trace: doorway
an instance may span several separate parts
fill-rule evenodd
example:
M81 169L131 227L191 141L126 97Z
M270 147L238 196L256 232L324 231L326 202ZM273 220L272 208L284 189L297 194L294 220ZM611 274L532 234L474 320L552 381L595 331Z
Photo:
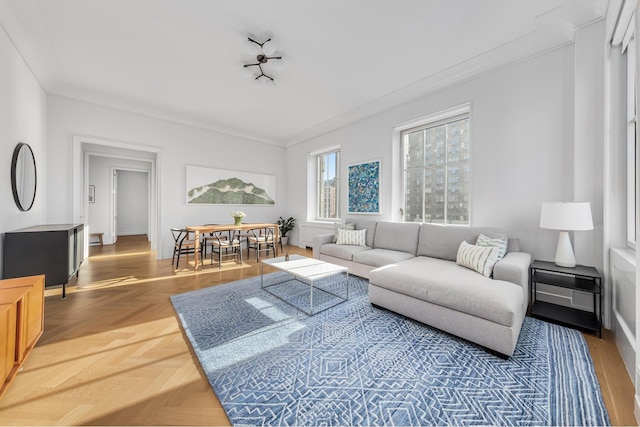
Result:
M111 217L110 219L113 242L114 244L120 236L144 235L148 237L150 233L149 226L150 222L149 217L150 186L149 175L149 170L144 170L127 168L111 167L112 182L111 186L112 202Z
M156 257L162 257L156 249L162 245L158 240L161 235L159 228L160 224L159 213L159 170L160 148L133 144L82 136L73 136L73 209L74 221L85 224L85 233L103 232L105 236L105 244L113 243L117 236L117 216L118 201L114 197L111 168L145 173L147 182L146 200L147 210L144 216L147 220L146 229L151 251L156 252ZM85 256L88 257L89 239L85 238ZM90 202L88 195L90 184L93 197ZM116 214L116 220L111 219ZM102 164L97 168L96 163Z

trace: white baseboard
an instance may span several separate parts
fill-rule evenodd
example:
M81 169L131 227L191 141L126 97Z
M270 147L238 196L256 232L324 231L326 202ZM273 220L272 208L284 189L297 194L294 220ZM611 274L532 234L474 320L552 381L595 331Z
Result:
M146 235L148 234L146 230L142 231L119 231L117 232L117 236L121 236L140 235Z

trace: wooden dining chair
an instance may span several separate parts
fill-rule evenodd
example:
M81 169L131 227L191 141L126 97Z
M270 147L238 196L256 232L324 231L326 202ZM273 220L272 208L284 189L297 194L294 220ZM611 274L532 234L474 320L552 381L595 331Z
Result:
M201 245L203 253L202 257L203 261L207 256L208 249L213 249L212 247L214 243L221 239L228 239L228 231L218 231L220 232L201 233L202 238ZM214 226L219 224L203 224L206 226Z
M261 251L262 252L266 252L267 256L272 249L274 258L277 254L275 242L275 234L273 228L265 228L263 229L254 229L249 231L249 235L247 238L247 257L250 257L250 252L252 249L256 251L256 261L259 261Z
M175 261L175 268L177 269L179 265L179 260L181 255L186 255L188 260L188 254L195 254L196 242L191 236L191 232L183 228L171 228L171 232L174 239L174 247L172 261L172 267ZM200 257L202 260L202 245L200 245L199 252Z
M236 263L239 259L240 264L243 265L243 261L241 241L240 234L241 230L228 230L228 237L223 234L225 233L212 233L215 235L208 238L211 243L211 264L213 264L213 259L215 253L218 257L218 264L219 268L222 268L222 262L223 258L235 257Z

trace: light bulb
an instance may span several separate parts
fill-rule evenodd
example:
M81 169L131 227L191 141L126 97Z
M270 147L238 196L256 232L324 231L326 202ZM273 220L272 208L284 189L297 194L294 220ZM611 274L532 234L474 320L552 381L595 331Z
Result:
M267 88L272 90L276 89L278 85L277 84L275 80L268 80L267 87Z
M256 75L254 71L254 70L251 69L256 67L245 67L243 66L242 74L246 77L249 78L255 78Z
M255 56L260 52L260 45L258 45L253 42L247 38L246 38L242 44L242 46L247 53L248 55Z
M275 44L271 41L270 41L263 43L262 49L263 53L268 56L272 56L275 52L276 48Z

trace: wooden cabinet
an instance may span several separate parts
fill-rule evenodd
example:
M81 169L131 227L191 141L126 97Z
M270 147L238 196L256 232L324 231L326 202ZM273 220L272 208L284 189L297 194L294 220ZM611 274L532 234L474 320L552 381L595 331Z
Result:
M14 374L13 370L15 365L16 344L16 331L17 309L17 304L2 304L0 307L0 391L0 397L8 384L10 378Z
M84 228L82 224L60 224L56 225L42 225L6 232L4 238L3 265L3 274L5 279L43 274L45 275L45 286L63 285L63 298L66 293L66 285L71 277L76 274L83 260L84 251Z
M2 396L42 334L44 329L44 285L45 279L43 275L4 280L0 280L0 396Z

